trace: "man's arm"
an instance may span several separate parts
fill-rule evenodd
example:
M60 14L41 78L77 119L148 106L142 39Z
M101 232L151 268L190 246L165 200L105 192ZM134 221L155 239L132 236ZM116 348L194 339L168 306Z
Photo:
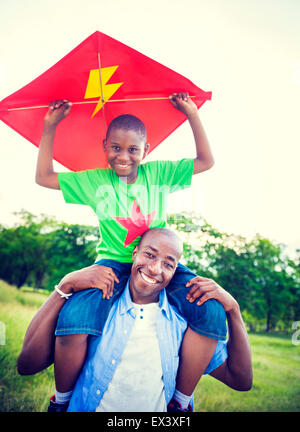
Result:
M21 352L18 358L17 365L18 372L22 375L28 375L36 373L48 367L53 361L55 335L54 334L59 313L65 301L69 301L60 296L55 290L39 310L32 320L26 332ZM60 283L59 288L66 294L72 291L67 287Z
M60 189L58 179L58 175L53 168L53 145L56 128L59 122L69 114L71 107L71 103L66 100L51 102L47 113L44 120L44 127L39 149L36 172L36 183L47 188Z
M214 164L214 160L207 137L199 117L198 110L196 105L188 95L187 93L179 93L170 95L170 101L174 107L184 113L187 117L191 126L194 137L196 149L196 157L194 160L194 169L193 174L197 174L201 172L205 171L211 168Z
M242 391L246 391L251 389L253 376L252 372L251 353L250 345L246 329L241 315L239 306L236 300L226 291L214 281L210 279L198 276L187 282L187 287L192 287L187 296L187 299L192 302L198 299L197 304L200 305L209 299L214 298L222 304L226 313L228 323L229 337L227 345L228 357L225 362L209 374L234 389Z
M227 317L229 332L229 339L227 345L228 357L222 365L210 373L210 375L236 390L243 391L247 391L251 389L252 385L252 373L251 354L249 341L244 323L240 312L239 305L236 303L236 307L226 313Z
M59 313L65 301L70 301L61 297L60 294L54 291L35 315L30 324L26 332L21 352L18 358L17 366L18 372L22 375L28 375L36 373L48 367L53 362L54 354L55 329ZM65 276L58 285L59 289L66 294L80 291L91 287L103 290L103 298L109 298L112 294L112 289L114 282L119 282L111 268L92 265L92 266L73 272Z

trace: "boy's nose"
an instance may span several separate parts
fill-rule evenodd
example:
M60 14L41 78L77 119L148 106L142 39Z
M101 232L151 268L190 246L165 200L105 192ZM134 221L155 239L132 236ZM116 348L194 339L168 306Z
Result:
M125 163L129 162L130 159L129 158L127 154L125 153L120 153L118 156L117 161L118 159L118 162L122 163L126 164Z

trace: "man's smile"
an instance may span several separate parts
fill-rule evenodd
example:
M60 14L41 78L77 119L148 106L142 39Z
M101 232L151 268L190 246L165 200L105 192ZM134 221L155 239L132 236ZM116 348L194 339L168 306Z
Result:
M141 270L138 270L140 275L141 275L142 278L146 283L154 285L155 284L160 282L155 279L151 277L146 274Z

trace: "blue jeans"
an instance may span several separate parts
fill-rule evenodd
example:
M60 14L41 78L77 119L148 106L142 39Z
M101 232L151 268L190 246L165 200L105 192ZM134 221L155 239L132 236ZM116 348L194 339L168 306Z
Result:
M109 299L102 299L102 290L96 289L87 289L74 294L67 300L60 312L55 333L58 336L72 334L88 334L97 336L101 335L106 320L112 305L120 296L125 288L127 282L131 272L132 263L122 263L111 260L100 260L95 264L111 267L114 271L120 282L114 284L113 296ZM202 306L197 306L196 302L191 303L185 298L190 289L185 286L188 281L197 275L183 265L179 263L172 279L166 290L169 302L176 307L179 312L187 321L190 328L194 331L202 335L218 340L226 340L226 318L224 308L217 300L213 299L208 300Z

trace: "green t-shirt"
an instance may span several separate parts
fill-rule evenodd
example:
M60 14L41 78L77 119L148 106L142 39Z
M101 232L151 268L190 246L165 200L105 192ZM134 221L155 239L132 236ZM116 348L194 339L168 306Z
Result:
M97 247L97 259L110 259L122 262L131 262L133 250L143 232L150 228L166 226L166 203L168 194L190 186L193 173L194 164L193 159L185 159L178 161L156 161L143 164L139 166L137 178L134 184L128 184L122 181L112 169L96 169L77 172L59 173L58 177L60 186L65 200L68 203L88 205L93 209L98 218L101 239Z

